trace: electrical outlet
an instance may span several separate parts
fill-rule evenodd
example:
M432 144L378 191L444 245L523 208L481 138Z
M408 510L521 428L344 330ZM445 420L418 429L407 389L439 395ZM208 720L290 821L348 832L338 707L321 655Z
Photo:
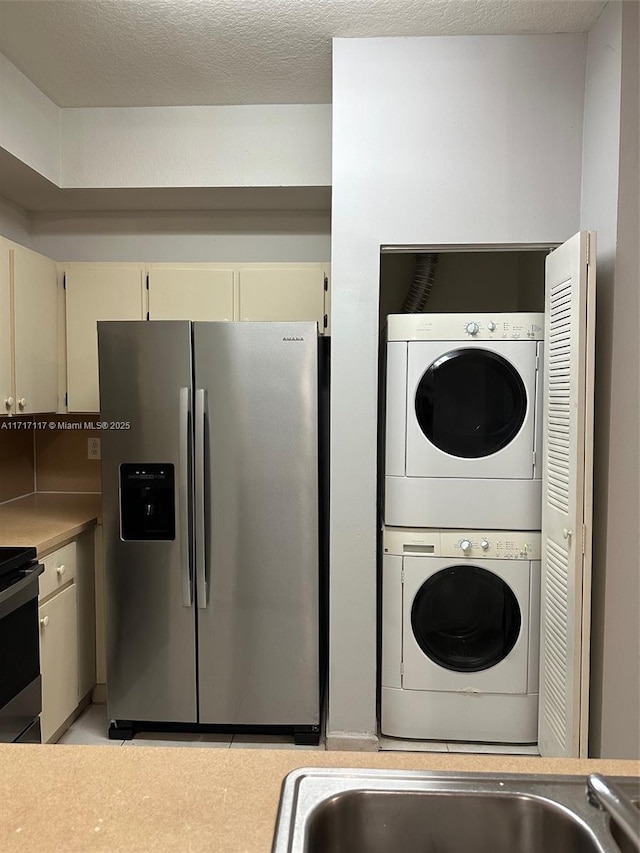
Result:
M98 437L89 437L88 440L87 458L93 460L101 460L101 439Z

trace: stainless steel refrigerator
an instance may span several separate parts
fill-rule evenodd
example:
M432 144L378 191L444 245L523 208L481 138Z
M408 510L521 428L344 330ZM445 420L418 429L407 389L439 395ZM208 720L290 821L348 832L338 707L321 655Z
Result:
M317 742L320 720L321 633L323 525L322 395L324 370L315 323L143 321L98 323L101 416L107 656L107 703L111 737L126 738L152 723L289 728L299 742Z

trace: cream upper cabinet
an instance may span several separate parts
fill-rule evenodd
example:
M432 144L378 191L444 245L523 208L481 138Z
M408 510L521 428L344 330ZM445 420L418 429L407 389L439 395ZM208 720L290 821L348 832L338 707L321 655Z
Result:
M234 319L234 269L213 264L148 264L149 320L209 320L222 321Z
M144 318L144 265L120 263L71 263L65 265L66 297L67 383L67 407L69 412L99 412L97 325L97 320L140 320Z
M239 271L239 320L301 321L306 320L317 321L322 332L324 328L325 304L325 276L323 264L273 264L240 266Z
M57 322L58 289L56 264L52 260L21 246L2 240L0 244L0 388L2 395L2 414L24 414L56 411L58 403L57 346L58 337Z

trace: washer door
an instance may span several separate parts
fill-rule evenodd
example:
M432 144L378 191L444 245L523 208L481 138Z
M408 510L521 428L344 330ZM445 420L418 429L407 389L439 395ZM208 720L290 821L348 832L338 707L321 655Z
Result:
M526 479L533 476L534 422L534 402L536 398L536 341L491 342L491 346L481 342L445 343L447 342L409 342L407 382L407 442L406 475L411 476Z
M485 569L470 564L461 564L442 569L424 582L414 597L411 610L411 625L414 638L425 655L444 668L457 672L478 672L489 669L504 660L514 647L521 629L521 611L513 591L501 578Z
M530 563L493 559L456 562L446 558L404 557L403 613L403 688L408 689L433 690L476 690L484 692L519 693L527 691L530 584Z

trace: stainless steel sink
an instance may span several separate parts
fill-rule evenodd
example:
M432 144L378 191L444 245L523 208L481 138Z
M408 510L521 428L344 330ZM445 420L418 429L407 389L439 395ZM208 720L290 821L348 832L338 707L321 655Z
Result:
M438 773L310 768L293 771L284 781L272 853L635 853L638 849L599 806L589 801L584 777ZM640 778L615 778L617 786L631 801L640 799Z

